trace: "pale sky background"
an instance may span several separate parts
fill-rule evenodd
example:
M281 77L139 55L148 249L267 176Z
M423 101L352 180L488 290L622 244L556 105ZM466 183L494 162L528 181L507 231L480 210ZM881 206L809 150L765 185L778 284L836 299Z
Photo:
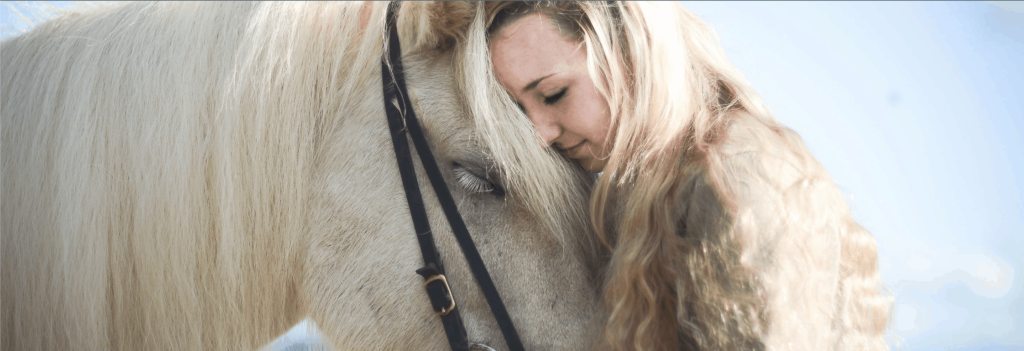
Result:
M798 132L843 190L857 220L878 238L882 279L895 300L890 325L890 343L900 350L1024 350L1024 268L1024 67L1024 2L944 2L682 2L717 31L727 55L758 92L778 119ZM0 27L4 40L28 27L16 13L40 13L37 5L5 2L0 7ZM304 323L273 344L278 350L315 341Z

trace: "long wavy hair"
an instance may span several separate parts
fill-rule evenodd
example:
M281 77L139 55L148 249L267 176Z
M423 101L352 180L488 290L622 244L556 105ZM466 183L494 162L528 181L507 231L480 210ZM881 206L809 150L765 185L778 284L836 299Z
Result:
M589 73L612 113L608 139L614 142L604 171L596 181L590 208L593 226L604 245L612 249L604 278L603 297L609 314L602 343L605 348L646 350L679 349L816 349L859 350L888 348L882 337L889 312L890 299L883 295L877 267L876 240L853 220L841 193L795 132L779 123L734 66L727 60L711 28L675 2L562 2L540 3L500 2L481 4L463 52L463 84L476 119L505 176L538 193L551 186L541 176L517 173L517 165L533 160L528 154L540 154L544 146L536 131L513 137L491 133L497 125L516 125L532 131L532 124L496 80L490 66L487 39L529 12L548 14L555 28L580 40L586 48Z

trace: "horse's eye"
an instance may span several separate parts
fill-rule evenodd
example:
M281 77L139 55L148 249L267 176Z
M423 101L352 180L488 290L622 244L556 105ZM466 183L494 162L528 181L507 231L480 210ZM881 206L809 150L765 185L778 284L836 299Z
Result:
M460 185L462 185L465 189L471 193L483 193L488 192L497 197L503 197L505 194L505 190L500 186L491 181L484 175L477 174L456 162L452 164L454 174Z

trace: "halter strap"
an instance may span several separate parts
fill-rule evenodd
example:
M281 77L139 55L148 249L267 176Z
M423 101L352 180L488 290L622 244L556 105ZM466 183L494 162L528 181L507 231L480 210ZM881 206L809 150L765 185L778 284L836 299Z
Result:
M467 334L456 304L444 273L444 269L436 249L422 197L418 185L406 134L407 129L427 175L464 256L494 316L510 350L518 351L524 348L510 317L460 214L426 141L411 103L404 79L399 40L396 28L398 2L391 2L388 7L386 27L388 32L386 54L382 56L382 78L384 103L397 160L418 241L423 255L425 266L416 271L425 279L424 285L435 312L441 319L452 350L469 350Z

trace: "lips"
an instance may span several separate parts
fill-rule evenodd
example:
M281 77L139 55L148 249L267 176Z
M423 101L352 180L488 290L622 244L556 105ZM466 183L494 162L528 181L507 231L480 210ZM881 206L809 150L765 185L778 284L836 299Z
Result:
M579 159L578 154L585 142L586 141L581 141L580 143L565 150L565 155L572 159Z

